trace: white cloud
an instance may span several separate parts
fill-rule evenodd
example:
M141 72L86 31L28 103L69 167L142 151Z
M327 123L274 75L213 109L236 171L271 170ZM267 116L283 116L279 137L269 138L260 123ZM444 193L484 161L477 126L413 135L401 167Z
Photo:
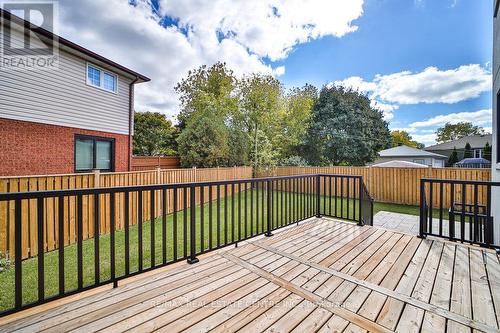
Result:
M199 1L193 0L162 0L159 13L177 19L180 27L174 26L164 27L160 24L161 16L153 14L148 0L136 0L137 6L132 6L123 0L84 0L80 1L60 0L61 19L60 34L65 37L104 56L150 77L152 82L138 85L136 91L136 109L160 111L172 117L178 112L178 98L173 89L175 85L189 70L204 64L210 65L218 61L223 61L239 75L252 72L263 72L279 76L285 73L285 66L272 67L264 63L264 57L273 60L285 58L297 44L328 35L340 37L357 29L351 22L362 15L363 0L264 0L260 1L230 0Z
M490 125L492 121L492 109L486 109L473 112L467 112L453 113L445 115L439 115L428 119L423 121L415 122L409 125L411 128L434 127L439 127L449 122L450 123L455 124L459 122L472 122L473 124L481 126L486 125Z
M377 74L372 81L366 81L359 77L350 77L344 80L334 82L335 85L339 85L348 86L363 92L369 93L371 98L387 103L406 104L433 103L442 103L451 104L477 97L484 92L490 91L492 79L490 70L478 64L462 65L455 69L445 70L441 70L435 67L429 67L418 73L414 73L407 71L386 75Z

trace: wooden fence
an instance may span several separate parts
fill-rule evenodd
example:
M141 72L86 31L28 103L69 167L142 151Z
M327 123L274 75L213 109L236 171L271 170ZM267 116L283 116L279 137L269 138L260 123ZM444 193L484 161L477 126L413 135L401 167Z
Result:
M339 166L337 167L281 167L265 170L260 170L256 173L258 177L271 176L280 176L323 173L334 174L359 175L363 176L364 181L371 195L375 201L408 205L419 205L420 195L420 178L429 178L490 181L492 172L488 169L441 168L392 168L370 167L347 167ZM479 203L486 204L486 187L479 187ZM466 192L466 202L473 202L473 190L468 186ZM455 190L457 200L461 200L461 188L457 187ZM436 208L440 203L438 197L433 196L433 204ZM449 187L444 187L444 198L450 198L447 191L451 191ZM449 207L451 202L443 201L443 207Z
M252 177L252 167L235 167L234 168L182 169L111 173L98 173L16 177L0 177L0 193L87 188L160 184L239 179L247 179ZM37 255L37 211L36 200L22 200L22 252L23 258L29 258ZM59 211L59 204L57 199L45 199L44 233L45 243L45 252L57 249L59 237L58 231ZM0 252L14 253L14 202L0 202ZM65 228L63 237L65 246L76 242L76 197L65 197L63 207ZM83 239L93 238L94 233L94 199L92 195L83 196ZM110 212L109 195L101 195L99 199L100 213L100 234L108 233L110 229ZM116 196L115 209L117 213L115 226L118 231L124 227L124 194ZM130 197L129 220L130 225L137 225L137 193L132 193ZM150 193L145 193L142 198L143 214L143 221L150 220ZM155 201L155 207L156 216L161 216L161 193L157 191ZM178 211L188 207L189 195L185 201L183 195L178 195ZM173 192L169 191L167 214L173 210L172 200ZM200 199L198 194L197 203Z
M163 169L176 169L180 168L180 158L172 156L171 157L153 156L133 156L131 160L131 167L132 171L138 171L153 170L158 168Z

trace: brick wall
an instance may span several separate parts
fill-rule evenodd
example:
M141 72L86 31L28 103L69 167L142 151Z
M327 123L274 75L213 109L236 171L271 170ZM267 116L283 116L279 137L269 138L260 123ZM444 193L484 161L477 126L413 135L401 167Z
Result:
M128 171L129 155L129 136L125 135L73 128L0 118L0 176L36 175L70 173L74 173L74 135L79 134L115 138L115 171Z

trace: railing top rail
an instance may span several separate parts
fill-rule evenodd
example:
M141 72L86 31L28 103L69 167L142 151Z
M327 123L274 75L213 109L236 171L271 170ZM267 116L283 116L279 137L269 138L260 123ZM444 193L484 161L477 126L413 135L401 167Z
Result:
M161 184L128 186L106 187L75 189L65 189L44 191L22 192L18 192L0 193L0 201L7 201L21 199L26 199L47 198L63 196L73 196L99 194L107 194L127 192L144 191L171 189L186 188L193 187L225 185L248 183L254 183L278 180L291 179L298 179L315 176L321 176L349 178L357 178L362 179L362 176L348 175L322 174L304 174L302 175L283 176L259 178L239 179L225 180L209 181Z
M479 180L463 180L449 179L427 178L421 178L421 182L430 183L444 183L456 184L477 185L483 185L496 186L500 186L500 182L483 181Z

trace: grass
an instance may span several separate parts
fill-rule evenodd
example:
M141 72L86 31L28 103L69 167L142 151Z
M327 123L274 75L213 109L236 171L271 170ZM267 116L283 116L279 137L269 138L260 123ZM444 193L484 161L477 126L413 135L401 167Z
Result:
M217 201L212 201L212 232L210 237L209 203L196 207L196 244L197 252L201 252L201 213L203 207L204 222L203 249L215 248L219 245L230 244L238 240L238 233L242 233L240 238L265 232L267 225L267 205L262 191L248 190L246 194L248 204L245 208L245 191L233 197L222 198L220 202L220 224L217 228ZM177 213L176 247L174 250L174 214L168 215L166 221L166 241L162 239L163 218L158 218L153 222L155 231L154 242L155 246L154 265L163 264L163 250L165 246L168 262L184 259L189 255L190 216L189 208L185 217L183 210ZM22 261L22 274L23 304L30 304L38 299L38 264L37 257ZM44 290L46 298L57 295L59 290L58 250L44 253ZM64 291L68 292L77 288L77 245L73 244L64 247ZM0 274L0 285L2 289L0 296L0 312L14 307L14 266L12 265ZM85 287L95 284L94 239L83 240L83 281ZM110 235L103 235L99 237L100 268L99 281L107 281L111 278L110 261ZM117 277L125 275L125 233L123 229L115 232L115 264ZM129 240L130 272L139 271L139 226L135 225L130 227ZM151 267L151 221L142 223L142 263L143 269ZM374 203L374 213L383 210L415 215L419 213L419 207L381 203ZM339 215L342 206L345 218L349 203L349 219L357 218L358 210L354 211L353 206L358 207L358 200L332 199L332 213L336 204ZM274 199L278 208L273 212L277 227L287 224L285 220L289 215L286 208L291 206L286 204L281 207L281 192L275 192ZM294 194L291 200L312 200L313 196ZM315 215L315 207L311 203L309 212L304 212L303 217ZM257 200L259 204L259 217L257 220ZM235 213L233 226L232 212L233 204ZM322 210L324 201L322 196L320 204ZM245 210L248 222L245 225ZM253 199L253 210L249 207ZM240 225L238 221L238 211L240 215ZM184 244L185 234L188 238ZM327 206L331 203L328 198ZM237 208L241 205L241 211Z

